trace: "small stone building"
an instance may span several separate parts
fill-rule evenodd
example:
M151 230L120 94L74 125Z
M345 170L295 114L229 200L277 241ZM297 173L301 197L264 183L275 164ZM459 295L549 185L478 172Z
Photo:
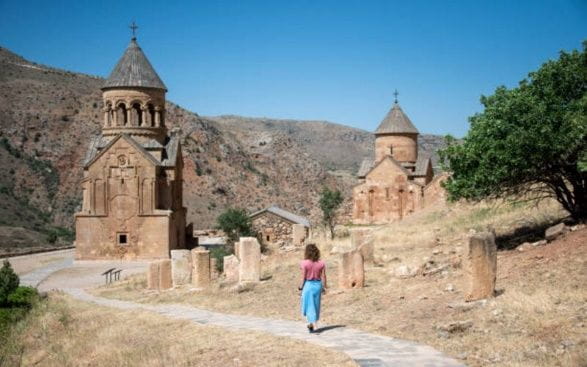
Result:
M439 180L435 179L430 156L426 154L418 154L418 131L403 111L396 100L392 108L380 124L375 133L375 157L365 159L362 163L357 175L360 183L353 188L353 224L381 224L399 220L437 200L440 192Z
M310 223L308 219L297 215L275 206L272 206L256 212L250 215L254 229L260 236L264 244L270 248L277 249L293 245L298 246L302 245L305 239L309 237L310 231Z
M182 171L183 165L179 131L168 132L165 116L165 94L167 89L133 37L128 47L102 88L104 105L102 133L91 141L85 160L82 180L83 202L81 211L75 215L76 235L76 258L81 259L145 259L170 258L170 250L185 248L186 210L182 203Z

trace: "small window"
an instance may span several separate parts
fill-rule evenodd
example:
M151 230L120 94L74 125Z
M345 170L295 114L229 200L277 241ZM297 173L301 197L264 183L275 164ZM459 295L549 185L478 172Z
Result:
M128 237L126 233L119 233L118 236L118 244L121 245L127 245L128 243Z
M390 145L389 150L390 155L393 155L393 147L391 146Z
M270 237L268 234L266 237L266 241L270 241Z

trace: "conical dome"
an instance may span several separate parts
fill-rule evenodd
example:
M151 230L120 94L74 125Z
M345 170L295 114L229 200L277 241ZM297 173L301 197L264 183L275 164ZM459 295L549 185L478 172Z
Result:
M137 87L161 89L167 91L166 87L137 43L134 37L130 43L125 52L117 64L104 84L102 89L117 87Z
M375 132L375 135L384 134L419 134L419 132L407 116L402 110L398 103L395 102L392 108L385 117Z

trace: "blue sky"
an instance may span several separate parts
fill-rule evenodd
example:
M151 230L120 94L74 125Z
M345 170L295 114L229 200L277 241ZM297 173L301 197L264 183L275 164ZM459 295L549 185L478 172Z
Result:
M326 120L373 131L392 105L394 89L398 89L400 104L422 133L464 135L468 128L467 117L480 110L479 95L492 93L498 85L512 86L548 59L556 58L560 50L580 49L582 40L587 39L587 0L387 1L292 1L85 1L54 1L0 0L0 44L30 60L78 72L107 76L131 39L128 24L134 19L139 26L137 40L170 90L167 98L186 108L203 115L236 114L246 116Z

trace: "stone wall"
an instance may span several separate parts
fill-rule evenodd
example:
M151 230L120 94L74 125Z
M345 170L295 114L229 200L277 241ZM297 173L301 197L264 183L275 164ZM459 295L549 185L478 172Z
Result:
M278 250L293 245L293 224L274 214L267 212L265 212L252 219L252 224L254 229L259 235L264 245L271 250Z

